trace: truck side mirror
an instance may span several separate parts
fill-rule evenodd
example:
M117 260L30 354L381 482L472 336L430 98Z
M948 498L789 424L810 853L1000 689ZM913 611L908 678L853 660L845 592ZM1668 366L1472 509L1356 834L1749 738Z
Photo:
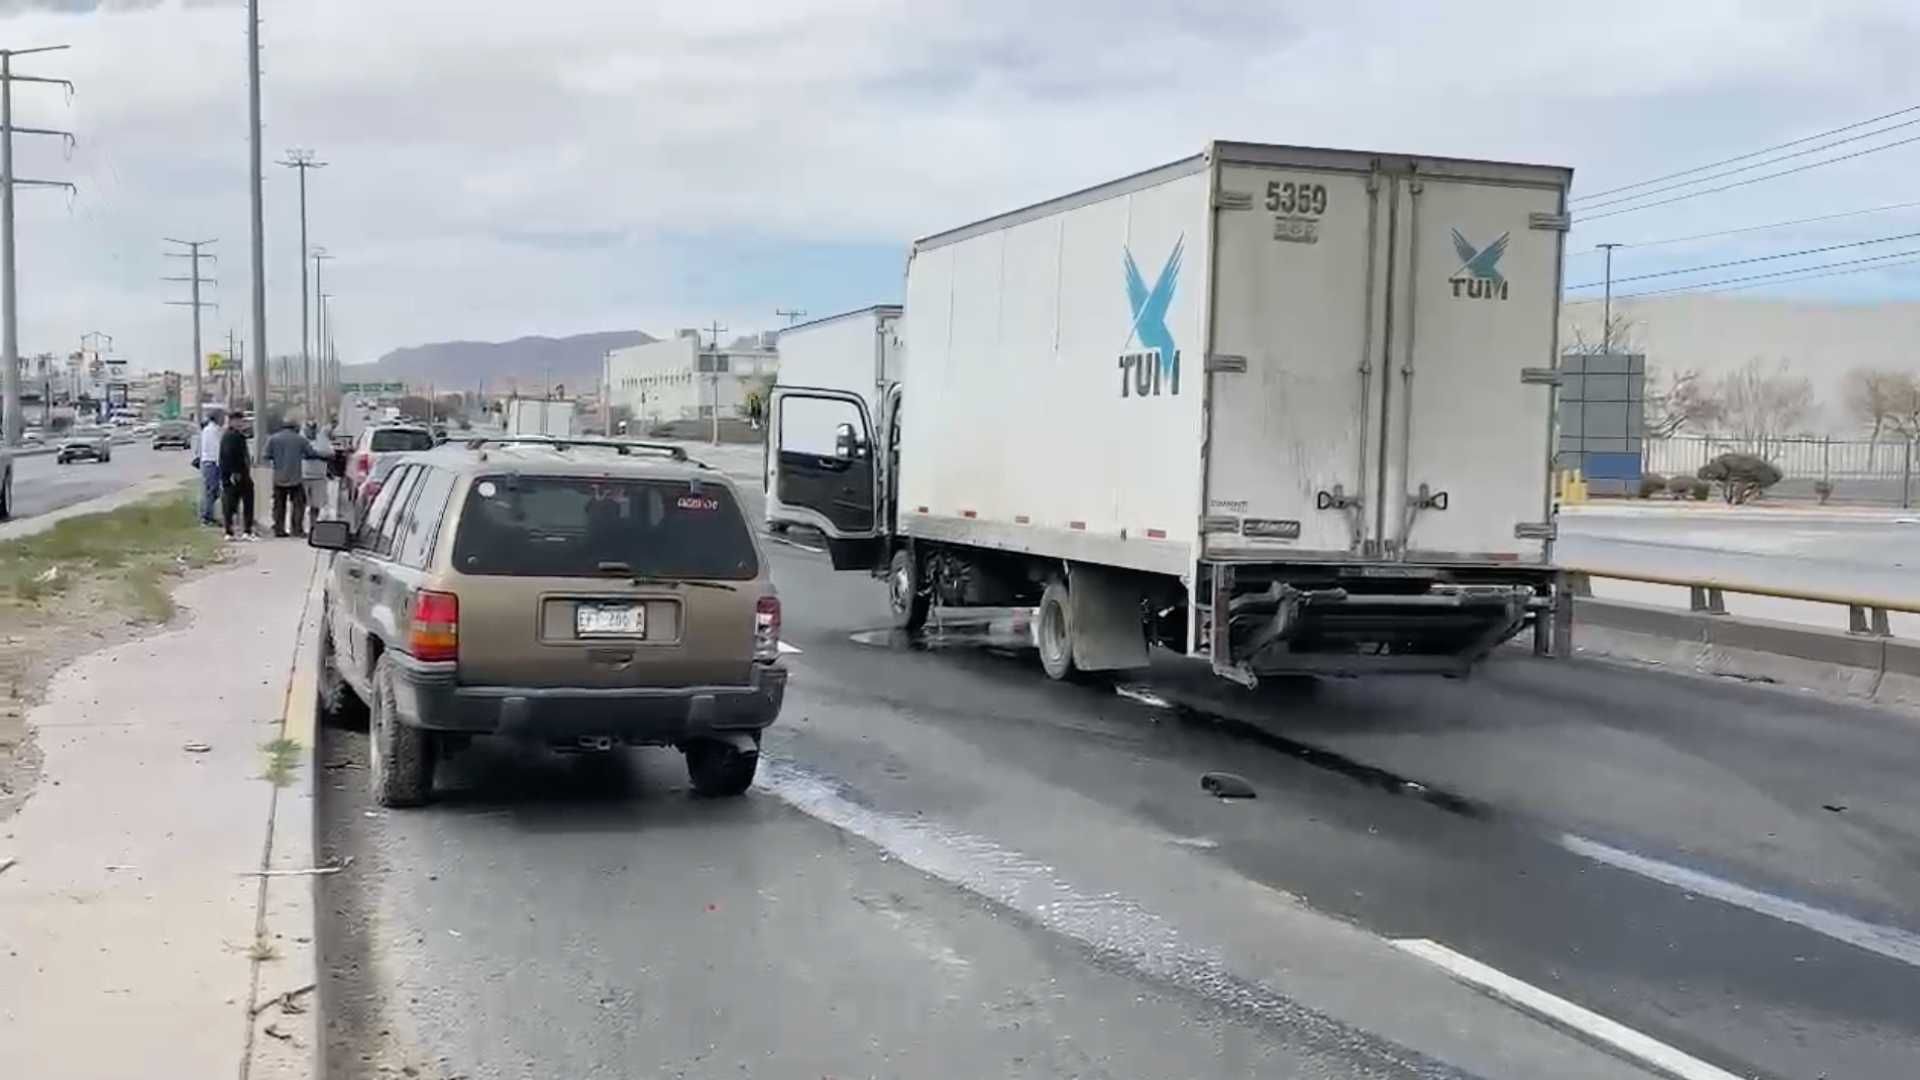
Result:
M843 422L837 425L835 440L835 456L844 459L852 459L858 456L859 443L854 426L850 423Z

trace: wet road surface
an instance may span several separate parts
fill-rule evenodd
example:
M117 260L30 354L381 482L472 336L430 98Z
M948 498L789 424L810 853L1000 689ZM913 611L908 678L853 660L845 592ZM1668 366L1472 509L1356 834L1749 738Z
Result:
M1762 688L1516 656L1498 658L1472 680L1334 681L1239 691L1178 660L1119 685L1048 683L1029 654L964 633L913 644L887 632L882 588L801 548L769 545L785 607L793 682L753 791L740 801L693 800L677 753L662 750L583 758L480 745L446 765L438 804L420 811L373 811L365 800L364 735L335 731L323 744L322 857L355 857L350 871L322 880L324 1004L334 1076L380 1076L410 1065L423 1076L1643 1076L1651 1073L1456 981L1403 946L1427 940L1636 1030L1711 1070L1761 1077L1911 1077L1920 1048L1920 721ZM1199 775L1216 768L1246 776L1260 797L1229 803L1201 792Z

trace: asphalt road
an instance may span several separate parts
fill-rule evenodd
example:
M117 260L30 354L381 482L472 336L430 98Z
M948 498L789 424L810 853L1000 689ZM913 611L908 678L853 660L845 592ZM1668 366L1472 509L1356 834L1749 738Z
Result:
M323 858L354 857L348 872L320 879L328 1059L334 1076L381 1076L410 1065L425 1077L758 1076L1644 1076L1652 1074L1456 981L1394 942L1429 940L1739 1077L1911 1077L1920 1041L1920 726L1912 719L1744 685L1504 655L1471 680L1326 682L1241 692L1178 660L1123 686L1050 684L1027 652L990 636L955 632L912 644L886 631L881 588L801 548L774 545L794 681L753 792L739 801L695 801L670 750L574 759L509 747L478 747L447 764L437 805L414 812L376 812L365 801L364 735L328 734L319 808ZM1210 768L1245 775L1260 797L1223 803L1198 788Z
M154 451L143 441L113 446L109 463L77 462L66 465L57 464L56 455L47 454L16 458L15 465L13 517L23 519L114 492L152 477L177 474L184 479L190 477L190 452L177 450Z

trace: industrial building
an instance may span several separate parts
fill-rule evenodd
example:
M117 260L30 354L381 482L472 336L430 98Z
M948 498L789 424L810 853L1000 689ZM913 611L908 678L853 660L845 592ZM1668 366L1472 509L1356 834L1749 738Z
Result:
M772 332L716 348L703 344L699 330L683 329L670 338L612 351L607 356L605 379L612 407L627 409L635 420L649 426L673 421L712 418L716 413L723 419L745 415L749 392L756 385L771 383L779 365Z

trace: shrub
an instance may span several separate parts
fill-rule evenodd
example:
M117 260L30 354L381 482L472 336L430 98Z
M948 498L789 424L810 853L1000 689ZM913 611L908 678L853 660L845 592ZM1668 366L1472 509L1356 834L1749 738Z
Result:
M1729 504L1743 504L1756 498L1782 478L1782 472L1771 463L1755 455L1739 453L1724 453L1697 470L1699 479L1719 484L1724 498Z
M1674 498L1679 499L1688 498L1696 484L1703 483L1696 478L1685 475L1675 475L1668 480L1668 492Z
M1710 495L1712 490L1711 485L1708 481L1695 478L1689 481L1688 496L1695 501L1705 501Z
M1828 503L1835 489L1833 483L1827 478L1814 482L1813 489L1820 504L1824 505Z
M1638 488L1638 497L1644 500L1667 490L1667 479L1657 474L1646 473L1641 476Z

